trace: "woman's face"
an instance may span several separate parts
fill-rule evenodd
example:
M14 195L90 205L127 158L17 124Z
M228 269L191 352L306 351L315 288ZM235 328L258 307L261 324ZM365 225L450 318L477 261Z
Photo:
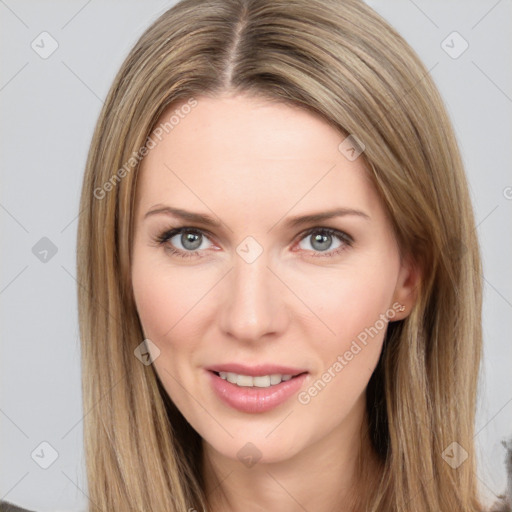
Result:
M402 260L382 204L367 175L364 162L337 131L321 119L301 109L244 96L212 98L199 97L193 107L180 109L173 122L151 139L155 142L143 161L138 184L132 270L134 297L145 335L160 351L153 364L168 394L191 425L218 455L247 462L247 458L270 462L283 461L322 442L355 445L365 406L365 389L378 360L388 319L403 319L411 306L413 272ZM160 120L165 124L173 112L167 112ZM316 215L324 217L301 221L301 217ZM198 218L210 218L214 225ZM400 313L398 303L407 307Z

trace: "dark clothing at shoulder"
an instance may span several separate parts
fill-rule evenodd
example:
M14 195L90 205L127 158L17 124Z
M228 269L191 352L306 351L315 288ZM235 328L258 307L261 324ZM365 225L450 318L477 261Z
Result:
M22 508L11 503L4 501L0 501L0 512L35 512L30 510L23 508Z

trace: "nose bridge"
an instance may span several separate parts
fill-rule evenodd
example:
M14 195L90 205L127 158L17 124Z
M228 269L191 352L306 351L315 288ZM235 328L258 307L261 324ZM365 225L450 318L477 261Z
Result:
M227 297L222 302L223 306L221 326L225 333L229 333L237 339L252 340L256 341L269 333L274 333L282 327L284 310L282 304L283 290L279 288L279 283L267 266L271 266L267 252L263 250L259 251L255 244L249 241L247 245L243 243L237 248L237 253L234 257L233 269L228 277L226 289Z

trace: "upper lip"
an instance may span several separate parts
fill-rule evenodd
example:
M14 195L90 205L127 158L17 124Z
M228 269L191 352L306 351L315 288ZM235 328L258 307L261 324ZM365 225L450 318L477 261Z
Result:
M263 364L250 366L237 363L226 363L224 364L218 364L206 367L206 370L214 372L228 372L250 376L262 376L274 374L289 375L295 376L306 372L308 370L273 364Z

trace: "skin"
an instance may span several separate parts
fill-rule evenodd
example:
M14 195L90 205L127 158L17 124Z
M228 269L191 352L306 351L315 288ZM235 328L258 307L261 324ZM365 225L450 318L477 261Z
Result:
M278 363L309 370L302 391L306 390L351 347L352 341L398 301L407 309L394 315L394 321L404 318L412 306L419 272L407 258L402 259L383 205L370 180L362 157L350 162L337 148L345 137L319 117L297 108L255 97L226 94L215 98L197 97L198 103L144 158L137 188L132 267L133 291L144 334L161 350L153 365L170 397L203 440L207 492L215 511L312 510L323 512L346 504L347 491L356 487L354 472L361 426L365 424L365 389L379 357L386 328L380 330L344 368L305 406L294 396L271 411L253 414L233 410L217 398L210 386L204 366L235 361L247 364ZM179 234L160 246L156 237L174 227L204 228L199 254L185 259L170 253L165 247L194 252ZM211 229L164 214L144 215L162 204L208 214L221 221L223 226ZM347 215L293 228L285 226L287 218L338 207L357 209L369 216ZM334 236L321 246L313 242L316 232L305 235L307 229L327 227L345 232L354 240L351 246ZM261 255L250 264L236 253L236 248L249 235L264 249ZM237 457L237 452L250 441L262 455L256 465L247 468Z

